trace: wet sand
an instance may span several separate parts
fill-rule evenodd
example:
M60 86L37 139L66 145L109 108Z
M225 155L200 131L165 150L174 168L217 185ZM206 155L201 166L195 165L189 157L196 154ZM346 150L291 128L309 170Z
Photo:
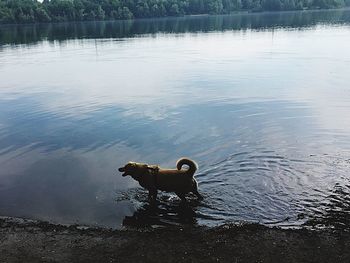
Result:
M259 225L224 225L216 228L196 227L177 227L116 230L98 229L86 229L76 226L64 226L32 221L6 218L1 218L0 223L0 262L155 262L350 262L350 233L345 231L317 230L285 230L277 228L269 228Z

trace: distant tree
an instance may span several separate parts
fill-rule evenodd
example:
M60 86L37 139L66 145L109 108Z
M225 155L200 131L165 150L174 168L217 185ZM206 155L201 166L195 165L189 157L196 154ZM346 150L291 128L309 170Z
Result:
M166 16L166 10L162 2L160 1L158 2L154 1L153 3L152 1L150 8L149 7L150 12L150 16L157 17L161 17Z
M329 8L327 3L326 0L314 0L312 4L313 7L322 8Z
M103 7L99 6L98 7L96 11L96 19L99 20L104 20L105 18L105 11L101 8Z
M242 9L242 4L241 0L222 0L223 12L228 14L229 13L234 12L232 11L237 11Z
M253 9L252 8L253 4L252 6L253 1L251 0L243 0L241 1L242 5L242 9L247 10Z
M233 0L233 10L236 11L243 9L242 8L242 4L241 0Z
M150 10L147 1L139 0L136 5L135 12L134 14L136 18L137 17L141 18L144 17L149 17L150 15Z
M52 0L46 3L46 7L49 13L53 18L54 20L59 21L68 21L75 20L75 7L72 0Z
M262 7L264 10L273 11L280 11L282 8L282 4L280 0L263 0L262 3ZM325 0L321 0L319 1L323 1Z
M174 3L170 6L169 11L169 15L174 16L176 16L180 15L180 12L178 4Z
M205 7L204 0L191 0L193 1L189 1L188 6L188 12L191 14L198 14L205 13Z
M207 6L208 13L213 14L219 14L223 12L223 5L221 0L209 0Z
M36 21L41 22L50 22L51 20L51 18L47 12L46 9L41 6L42 7L37 8L35 11L35 13Z
M263 7L260 1L261 0L252 0L251 10L254 12L258 12L263 10Z
M0 5L0 23L12 23L16 22L15 16L14 15L11 9L4 7Z
M283 6L282 6L283 8L281 9L286 10L295 10L296 8L295 0L284 0Z
M121 19L132 19L133 17L133 15L130 11L128 7L123 7L118 9L119 17Z
M297 10L302 10L304 7L303 2L301 1L297 1L295 8Z

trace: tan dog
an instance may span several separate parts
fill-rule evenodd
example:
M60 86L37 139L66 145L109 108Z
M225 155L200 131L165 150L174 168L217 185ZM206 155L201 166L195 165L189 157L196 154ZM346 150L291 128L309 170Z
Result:
M129 162L125 166L118 169L120 172L124 172L122 176L130 175L134 180L138 181L141 186L145 188L149 191L149 198L155 200L157 196L157 190L160 190L170 192L174 192L180 197L182 201L185 201L185 195L190 192L194 193L200 200L203 197L199 194L198 189L197 182L193 176L196 170L197 170L197 166L195 162L186 158L182 158L177 161L176 165L177 169L163 169L156 165L148 165L143 163ZM186 169L181 169L183 165L187 165L190 168Z

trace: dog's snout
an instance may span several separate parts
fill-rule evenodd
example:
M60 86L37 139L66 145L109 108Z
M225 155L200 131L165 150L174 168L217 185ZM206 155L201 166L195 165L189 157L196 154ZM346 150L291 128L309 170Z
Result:
M125 170L125 168L123 167L121 167L117 170L120 172L124 172Z

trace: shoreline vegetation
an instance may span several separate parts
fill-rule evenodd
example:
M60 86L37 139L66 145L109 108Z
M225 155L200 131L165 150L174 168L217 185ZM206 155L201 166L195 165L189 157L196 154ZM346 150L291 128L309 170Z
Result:
M141 35L162 33L167 34L191 33L236 30L265 30L269 28L301 28L313 26L317 24L330 23L342 24L350 19L349 7L340 9L322 10L294 11L277 12L269 11L258 13L237 12L233 15L188 15L181 17L171 18L167 17L163 18L151 19L113 20L82 22L81 21L71 22L16 24L12 24L0 26L0 45L34 44L41 41L58 42L75 39L113 39L130 38Z
M236 225L228 224L213 228L186 226L178 227L111 230L100 228L84 228L76 226L65 226L30 220L0 217L0 262L144 262L350 262L350 232L327 229L323 230L289 229L271 228L255 224L246 224Z
M350 6L350 0L45 0L41 1L35 0L0 0L0 24L44 23L53 22L84 21L119 20L142 18L174 17L187 15L220 14L228 14L238 12L286 11L299 10L340 8Z

